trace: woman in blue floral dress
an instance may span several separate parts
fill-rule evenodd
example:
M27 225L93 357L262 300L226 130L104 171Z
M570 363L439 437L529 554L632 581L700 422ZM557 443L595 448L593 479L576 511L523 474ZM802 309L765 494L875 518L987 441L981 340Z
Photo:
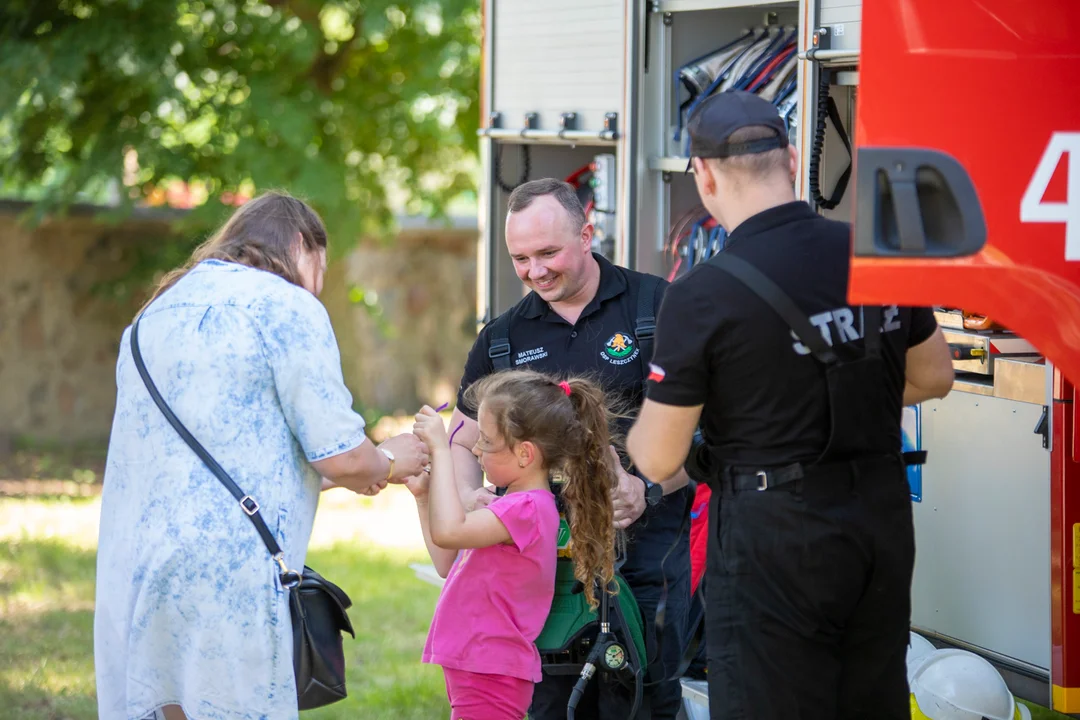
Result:
M321 488L332 483L367 494L425 471L428 449L412 434L399 435L376 447L366 439L364 419L352 410L352 398L343 381L338 347L326 310L318 300L325 268L326 232L320 219L306 204L285 194L269 193L247 202L182 268L167 276L141 315L139 341L148 372L172 410L246 494L254 497L290 568L302 569ZM243 509L172 428L148 393L133 363L129 327L121 339L117 369L118 392L104 481L98 554L94 636L100 720L188 719L193 720L295 720L298 715L292 660L291 617L279 570Z

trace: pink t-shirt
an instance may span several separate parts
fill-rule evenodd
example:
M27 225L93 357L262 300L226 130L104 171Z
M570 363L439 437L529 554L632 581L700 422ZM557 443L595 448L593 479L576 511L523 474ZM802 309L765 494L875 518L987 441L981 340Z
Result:
M535 644L549 614L554 592L559 518L554 496L548 490L531 490L506 494L488 506L507 528L513 543L462 551L450 571L437 605L423 654L423 662L470 672L505 675L535 682L542 680L540 659Z

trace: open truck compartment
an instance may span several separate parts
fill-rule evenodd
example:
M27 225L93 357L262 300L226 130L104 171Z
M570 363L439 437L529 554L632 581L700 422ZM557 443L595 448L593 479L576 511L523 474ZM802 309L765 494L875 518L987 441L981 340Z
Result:
M913 589L913 629L941 644L971 649L994 662L1018 697L1080 714L1080 503L1072 383L1080 371L1080 309L1076 264L1062 248L1068 218L1080 249L1080 190L1056 205L1039 193L1051 185L1044 154L1080 149L1078 107L1063 65L1075 70L1080 11L1064 0L1037 5L992 1L956 4L916 0L814 0L746 2L742 0L486 0L483 57L478 318L481 325L509 307L524 294L503 245L506 200L517 183L542 177L564 178L577 186L597 231L594 249L616 263L673 279L723 247L725 233L706 217L687 169L685 121L696 100L734 87L756 92L776 104L800 153L796 195L827 216L853 222L853 302L933 305L953 351L957 382L949 397L905 410L905 443L929 452L927 464L910 472L918 554Z

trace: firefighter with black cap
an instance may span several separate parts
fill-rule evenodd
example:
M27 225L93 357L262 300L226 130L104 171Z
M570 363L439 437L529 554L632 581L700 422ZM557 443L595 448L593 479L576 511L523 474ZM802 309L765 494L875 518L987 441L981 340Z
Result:
M689 121L691 163L701 202L728 233L726 249L673 283L666 292L660 313L646 401L628 437L629 454L638 470L649 478L666 478L684 464L706 469L712 488L706 580L708 671L711 717L715 720L845 719L908 720L910 714L906 667L914 545L910 494L902 452L901 408L948 394L955 378L946 342L929 308L850 306L847 299L850 249L850 225L821 217L793 194L797 156L775 107L755 95L734 90L704 100ZM699 422L706 443L690 447Z

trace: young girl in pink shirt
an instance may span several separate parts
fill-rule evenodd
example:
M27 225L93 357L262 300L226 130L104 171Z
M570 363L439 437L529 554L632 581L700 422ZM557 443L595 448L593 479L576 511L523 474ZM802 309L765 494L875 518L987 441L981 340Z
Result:
M478 412L479 438L473 449L489 482L507 492L484 508L466 513L459 497L444 421L428 406L417 415L413 431L428 447L431 454L430 476L410 479L428 549L438 572L447 579L437 605L422 660L443 666L453 720L522 720L530 705L534 683L541 680L541 663L535 643L546 621L554 595L559 515L549 482L556 471L565 479L561 491L571 529L576 577L583 582L588 602L595 608L594 578L606 585L613 580L615 543L611 491L617 481L610 447L610 416L602 389L584 378L562 381L534 371L518 370L491 374L469 388L466 399Z

